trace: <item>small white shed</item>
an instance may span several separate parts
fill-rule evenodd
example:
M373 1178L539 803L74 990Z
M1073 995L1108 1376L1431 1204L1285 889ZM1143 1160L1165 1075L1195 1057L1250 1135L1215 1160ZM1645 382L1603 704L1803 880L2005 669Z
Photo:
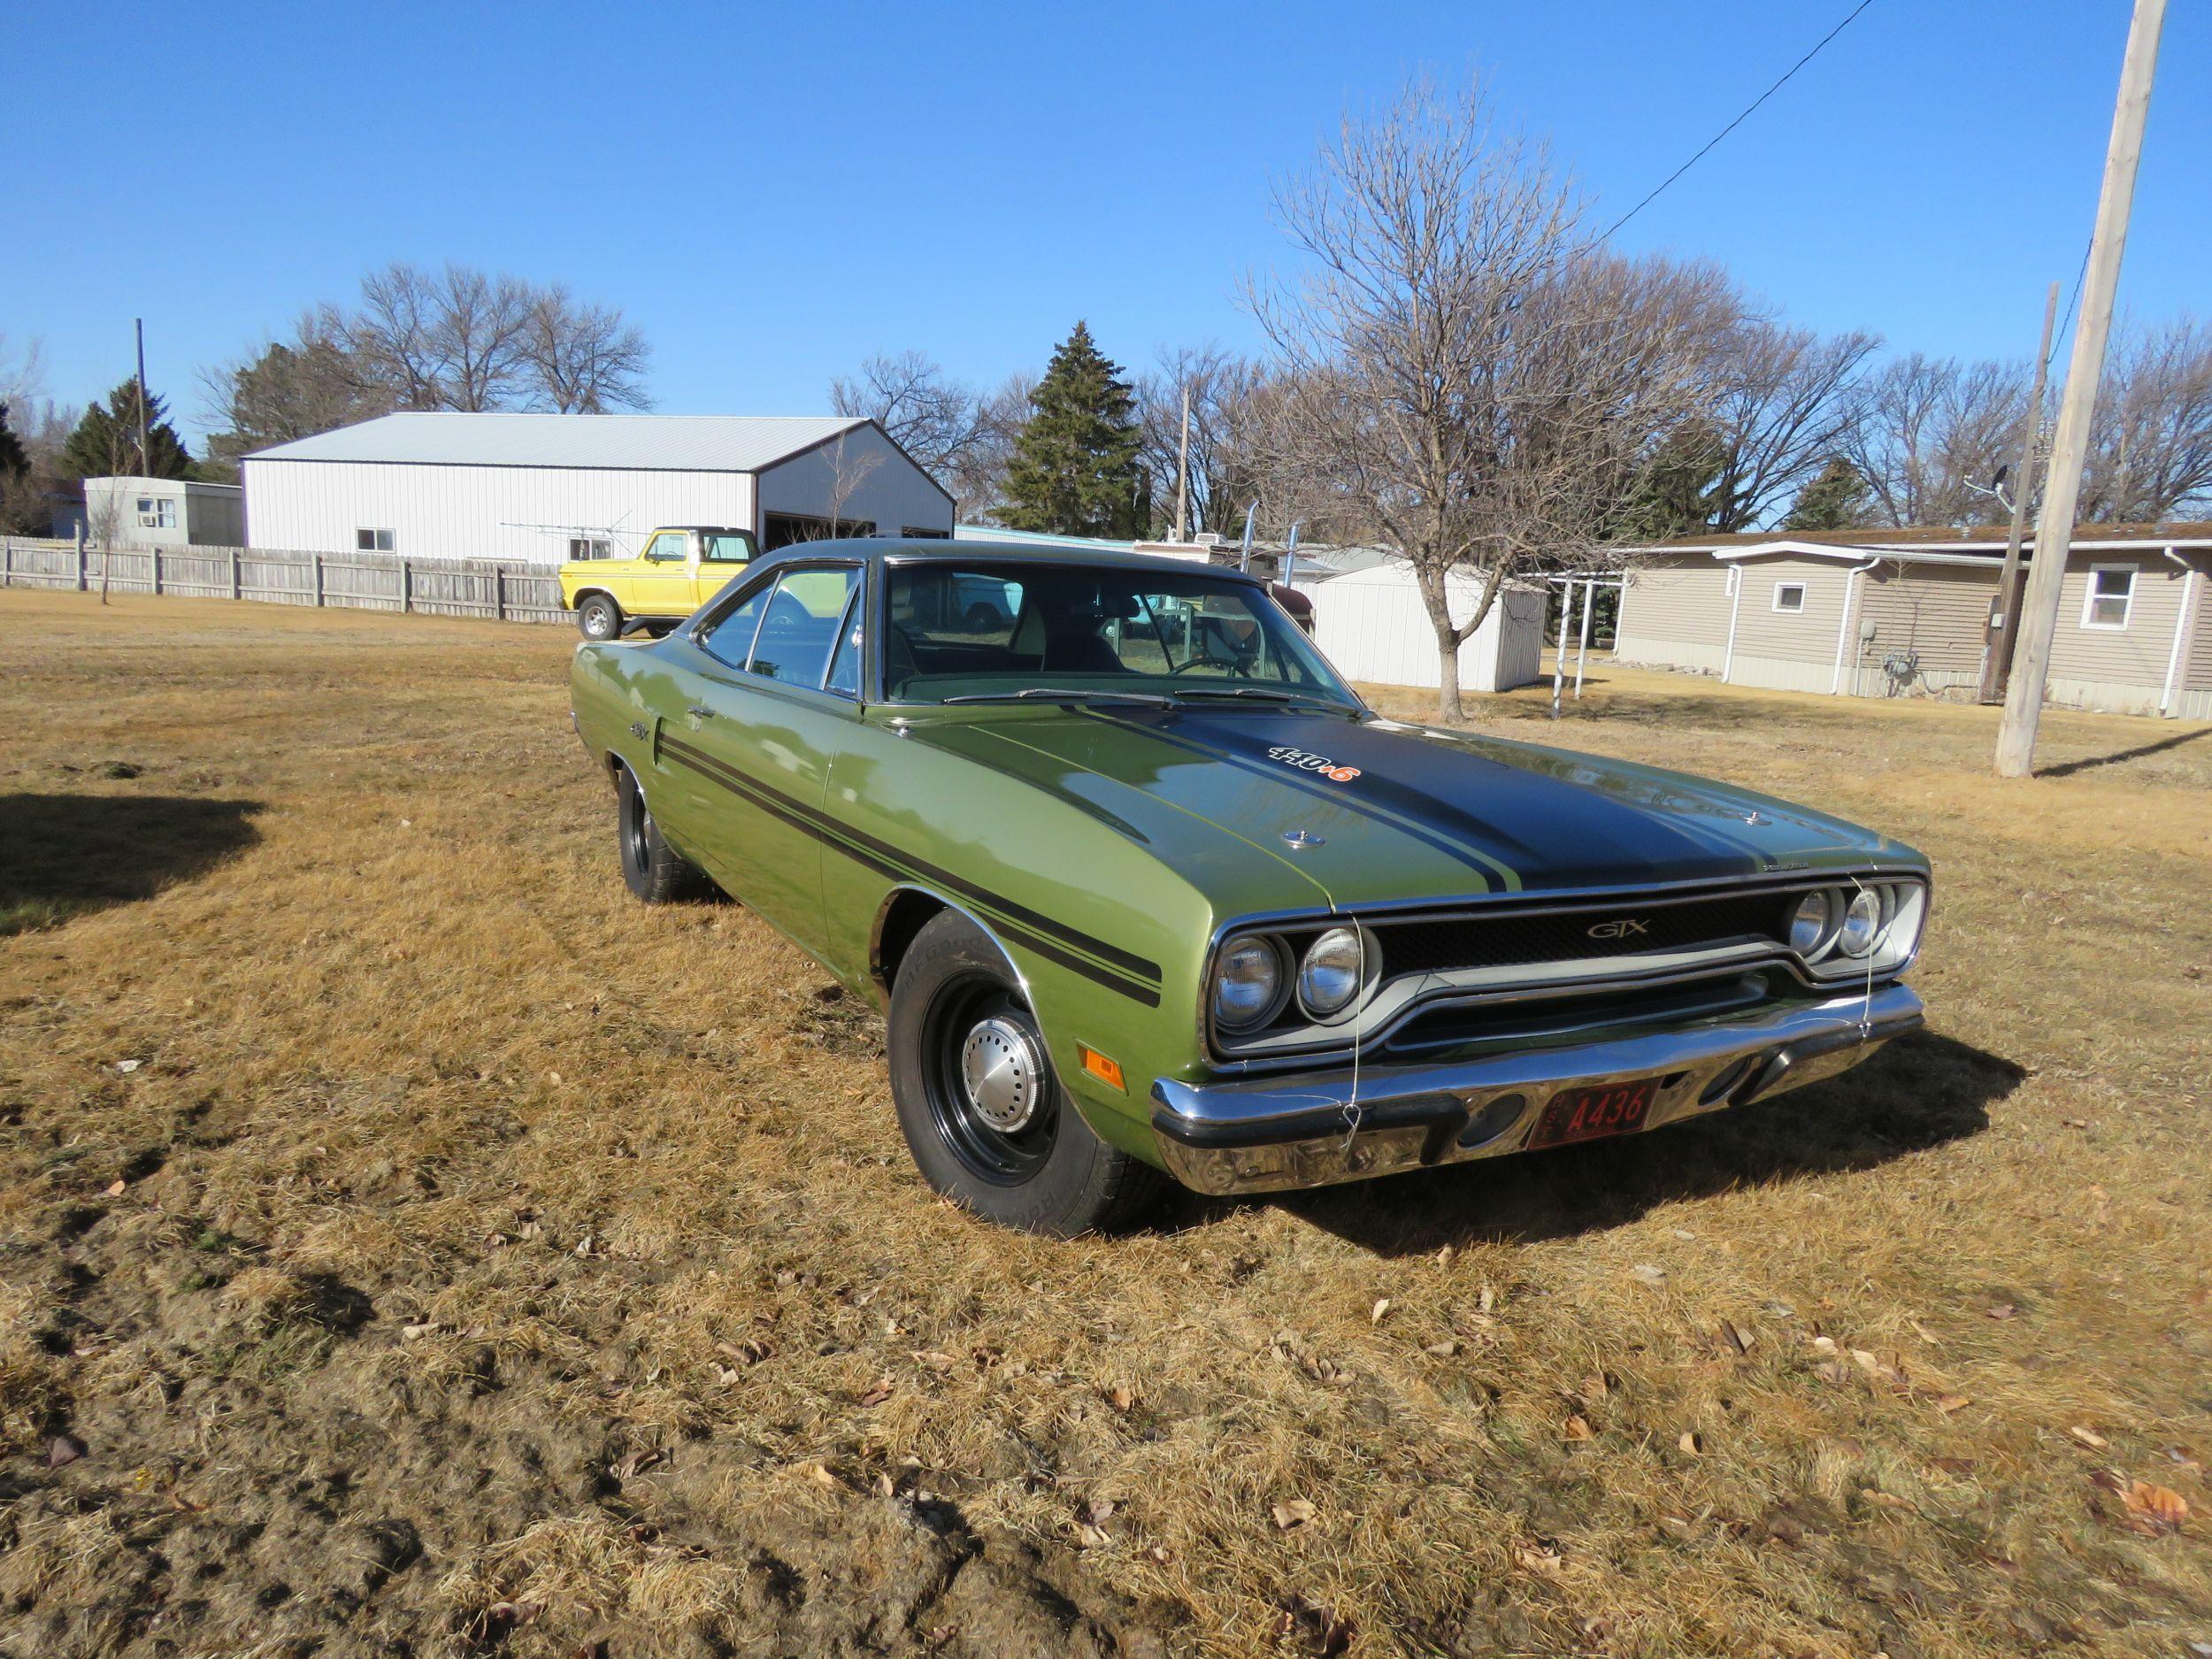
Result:
M1440 678L1435 634L1409 565L1394 559L1316 582L1307 588L1315 604L1315 641L1333 665L1353 680L1392 686L1436 687ZM1540 679L1546 597L1542 589L1507 584L1480 626L1459 647L1458 671L1461 689L1471 692L1501 692ZM1481 584L1478 576L1455 572L1447 583L1452 616L1463 621L1479 603Z

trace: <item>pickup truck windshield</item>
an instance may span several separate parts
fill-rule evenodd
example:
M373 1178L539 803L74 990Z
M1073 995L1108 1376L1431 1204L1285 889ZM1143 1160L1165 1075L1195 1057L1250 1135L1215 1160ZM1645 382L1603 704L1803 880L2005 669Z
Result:
M1311 699L1356 709L1359 702L1285 614L1256 586L1194 572L1188 576L1112 569L1010 565L964 566L933 563L889 568L886 668L887 697L895 702L941 703L1038 688L1218 695L1224 688L1265 688L1279 698Z

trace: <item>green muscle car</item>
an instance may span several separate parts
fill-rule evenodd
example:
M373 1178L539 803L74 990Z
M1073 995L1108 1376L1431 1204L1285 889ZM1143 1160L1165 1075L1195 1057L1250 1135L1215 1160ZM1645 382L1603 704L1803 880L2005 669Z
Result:
M1382 718L1364 705L1255 579L1173 561L959 541L805 543L757 560L664 640L580 645L572 672L576 728L616 792L623 874L639 899L659 902L711 880L887 1013L891 1099L915 1161L935 1188L997 1222L1065 1235L1127 1217L1166 1174L1207 1194L1244 1194L1346 1180L1655 1128L1833 1076L1922 1021L1921 1002L1899 979L1916 956L1930 901L1926 859L1887 838L1778 800L1671 772Z

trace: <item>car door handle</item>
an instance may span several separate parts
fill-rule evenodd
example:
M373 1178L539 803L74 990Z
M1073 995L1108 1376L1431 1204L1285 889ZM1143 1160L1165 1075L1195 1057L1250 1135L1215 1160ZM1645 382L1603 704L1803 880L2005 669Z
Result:
M694 705L687 708L687 712L689 716L702 719L714 718L715 710L703 706Z

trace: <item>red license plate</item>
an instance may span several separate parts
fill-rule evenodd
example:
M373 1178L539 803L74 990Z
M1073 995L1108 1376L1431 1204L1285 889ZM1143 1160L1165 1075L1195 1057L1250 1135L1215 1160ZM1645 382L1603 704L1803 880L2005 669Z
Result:
M1627 1133L1641 1128L1656 1092L1658 1079L1645 1079L1564 1091L1550 1100L1527 1144L1531 1148L1541 1148Z

